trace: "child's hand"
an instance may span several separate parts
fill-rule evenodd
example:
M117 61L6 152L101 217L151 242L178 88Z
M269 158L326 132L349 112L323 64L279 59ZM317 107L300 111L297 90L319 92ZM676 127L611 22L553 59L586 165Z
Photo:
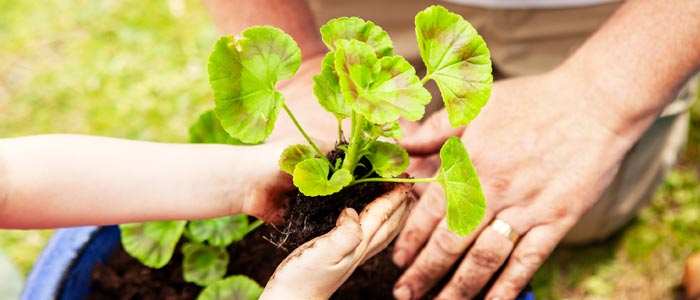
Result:
M368 205L359 216L353 209L347 208L341 213L333 230L304 244L291 253L278 267L268 283L260 299L328 299L354 271L356 267L385 248L398 233L403 225L414 202L414 198L411 193L409 184L400 184L395 190L382 196Z
M247 165L236 176L242 177L244 188L233 197L242 197L242 199L229 199L234 203L230 213L245 213L256 217L268 223L278 223L283 219L289 207L289 193L295 189L290 175L280 170L279 159L282 153L288 146L296 144L309 144L302 138L288 138L273 143L246 147L247 159L240 159L241 163ZM324 154L334 148L334 143L315 140L315 143Z

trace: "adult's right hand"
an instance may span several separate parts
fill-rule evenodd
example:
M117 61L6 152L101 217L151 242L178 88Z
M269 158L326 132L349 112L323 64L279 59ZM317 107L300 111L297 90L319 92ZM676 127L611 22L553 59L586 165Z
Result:
M506 266L486 298L510 299L515 297L563 237L586 210L592 206L612 179L624 155L634 142L633 138L623 137L616 132L618 117L605 107L606 100L602 98L595 99L584 93L576 81L567 81L563 73L550 73L543 75L518 78L495 82L491 98L478 117L465 128L451 129L444 110L427 121L425 127L406 139L402 144L414 155L436 153L449 135L460 135L470 153L486 197L487 207L484 219L476 231L467 236L458 236L449 230L445 221L445 198L439 185L431 184L423 194L394 247L394 262L409 267L396 284L395 295L400 299L415 299L421 297L456 265L456 272L437 298L444 299L467 299L476 295L501 266ZM503 229L504 225L523 238L516 244L513 238L501 235L488 224L495 221Z

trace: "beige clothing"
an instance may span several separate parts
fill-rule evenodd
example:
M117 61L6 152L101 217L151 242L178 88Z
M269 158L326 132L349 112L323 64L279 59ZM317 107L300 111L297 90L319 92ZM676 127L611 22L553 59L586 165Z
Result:
M589 6L622 1L620 0L444 0L442 1L458 4L469 6L486 8L509 9L544 9L565 8Z
M396 53L406 57L417 66L421 66L414 28L414 16L420 11L433 4L439 4L456 13L460 14L473 25L484 38L491 52L495 78L518 76L540 73L554 68L562 62L609 18L620 4L615 3L576 8L550 9L526 9L510 10L469 7L444 1L402 0L398 1L365 0L351 1L329 0L309 0L311 7L315 14L317 24L324 24L328 19L343 16L356 16L375 22L389 33L396 47ZM563 241L573 243L581 243L605 238L628 222L641 206L649 200L667 172L676 161L685 144L688 128L688 109L696 97L698 89L696 76L683 89L676 100L667 106L661 117L652 125L625 158L616 177L598 202L587 212Z

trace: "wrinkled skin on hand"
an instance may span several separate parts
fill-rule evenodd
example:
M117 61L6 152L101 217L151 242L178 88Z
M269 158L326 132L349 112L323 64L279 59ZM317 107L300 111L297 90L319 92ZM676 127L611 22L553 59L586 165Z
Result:
M388 246L402 227L415 200L410 192L411 184L398 184L395 189L371 202L359 215L353 209L348 208L341 213L333 230L304 244L291 253L278 267L268 283L260 299L327 299L336 291L358 266Z
M633 141L623 138L613 130L616 119L604 106L605 102L590 95L573 93L582 90L553 73L495 82L491 98L478 117L469 126L455 129L450 127L444 110L431 117L422 128L401 143L415 156L435 154L449 135L460 135L469 152L478 174L487 200L486 214L480 226L470 235L459 236L449 231L444 218L446 201L438 184L428 185L395 244L394 262L408 268L395 285L394 294L399 299L416 299L423 295L454 266L458 265L456 272L439 295L438 299L469 299L479 292L498 269L505 264L505 269L488 293L487 298L511 299L516 297L559 242L574 225L584 212L594 204L615 175L625 153L631 148ZM506 238L487 226L496 217L508 223L522 238L514 245Z

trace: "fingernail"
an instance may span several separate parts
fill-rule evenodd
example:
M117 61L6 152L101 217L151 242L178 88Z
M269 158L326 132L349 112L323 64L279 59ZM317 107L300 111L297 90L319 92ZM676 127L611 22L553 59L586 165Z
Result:
M399 267L403 267L406 265L407 261L407 255L406 251L402 250L396 250L398 251L394 251L393 256L394 257L392 257L395 264L396 265Z
M394 289L393 290L393 295L395 299L400 300L410 300L412 296L412 293L410 289L406 286L400 286Z
M351 208L347 208L342 211L338 218L336 222L336 226L341 226L347 223L354 222L358 222L358 217L356 212Z

